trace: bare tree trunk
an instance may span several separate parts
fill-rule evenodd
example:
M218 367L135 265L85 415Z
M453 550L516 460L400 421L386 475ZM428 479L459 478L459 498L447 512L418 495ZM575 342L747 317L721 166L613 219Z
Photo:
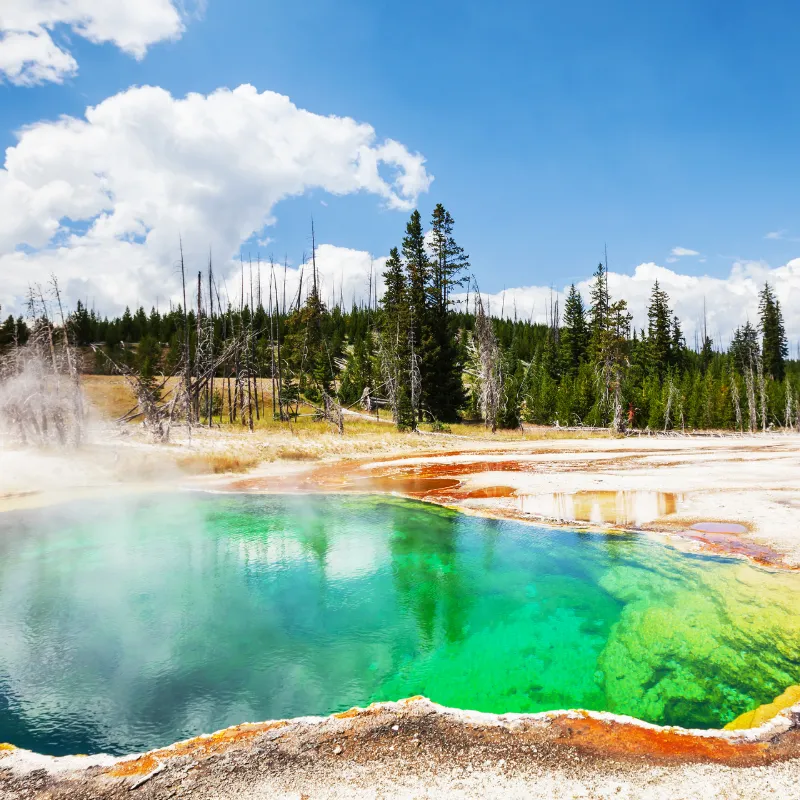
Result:
M183 357L184 365L183 376L184 380L183 391L189 437L191 442L192 414L191 391L191 376L192 372L190 348L190 334L188 324L188 313L186 293L185 266L182 245L182 240L180 243L180 256L183 300L184 332L184 348Z
M793 420L793 394L791 385L787 376L785 379L785 393L786 397L785 412L784 426L786 430L790 430L794 427Z
M212 365L214 357L214 312L212 278L213 273L211 256L209 254L209 272L208 276L209 292L210 337L209 344L209 355ZM214 383L214 371L212 370L210 377L210 387L208 393L208 425L210 429L213 424Z
M249 372L252 377L252 391L250 400L255 404L256 419L260 419L260 414L258 394L258 379L260 372L258 365L254 332L254 327L255 305L253 293L253 280L252 261L251 258L249 262L250 282L250 301L249 330ZM252 408L250 424L251 430L253 429ZM250 394L250 383L248 378L248 390Z
M80 383L80 372L77 354L73 352L72 345L70 341L68 322L64 312L58 283L54 274L51 279L59 310L62 325L64 346L70 377L74 385L73 395L74 407L74 412L77 423L75 427L76 444L80 444L82 438L84 423L84 416L83 395Z
M664 418L664 432L666 433L670 425L673 402L676 392L671 374L668 381L668 392L667 401Z
M496 431L501 402L502 384L502 369L500 359L500 354L491 318L485 313L481 295L476 285L476 315L474 337L474 343L477 351L479 387L479 405L486 427L490 428L492 432Z
M755 433L757 426L757 419L756 404L754 388L754 378L751 364L745 373L746 392L748 404L749 422L749 428L751 433Z
M196 331L196 346L194 370L195 376L195 395L193 399L193 403L195 410L195 417L198 423L200 422L200 395L198 386L200 374L203 366L201 356L202 330L202 273L198 270L197 279L197 308Z
M340 436L344 436L343 415L341 406L324 391L323 394L324 418L335 425Z
M739 392L739 387L733 367L732 363L730 369L731 392L734 408L736 428L741 432L743 431L743 423Z
M421 375L418 364L415 349L413 306L411 308L411 323L409 327L410 362L409 366L411 395L412 430L417 430L421 416L419 406L421 394Z

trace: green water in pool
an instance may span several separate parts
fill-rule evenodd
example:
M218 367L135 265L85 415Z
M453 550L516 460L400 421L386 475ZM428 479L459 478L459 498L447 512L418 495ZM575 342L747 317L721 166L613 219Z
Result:
M654 722L695 727L719 727L800 682L800 575L768 572L737 560L686 553L639 535L582 533L472 517L417 502L374 496L260 496L184 493L117 497L0 515L0 740L48 754L140 751L241 722L331 713L374 701L424 695L443 705L493 712L523 712L575 708L611 711Z

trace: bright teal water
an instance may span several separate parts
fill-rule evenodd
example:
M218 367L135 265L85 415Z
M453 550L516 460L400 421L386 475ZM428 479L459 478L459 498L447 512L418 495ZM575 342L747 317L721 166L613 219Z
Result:
M657 722L716 727L799 682L800 588L796 576L772 575L739 562L685 555L637 536L602 536L467 517L426 505L396 499L343 496L269 497L184 494L124 498L0 515L0 740L45 753L133 752L241 722L334 712L370 702L423 694L442 704L498 712L580 707L629 713Z

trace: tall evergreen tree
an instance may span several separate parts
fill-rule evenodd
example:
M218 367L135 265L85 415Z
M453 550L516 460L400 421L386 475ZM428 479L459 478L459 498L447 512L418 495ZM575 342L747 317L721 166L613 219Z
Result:
M74 336L75 342L78 346L88 346L92 340L92 320L87 310L80 300L78 300L75 311L71 314L69 322L72 335Z
M711 363L713 356L713 340L704 332L702 347L700 353L700 368L703 373L706 371Z
M464 249L457 244L453 235L454 220L442 204L437 204L432 214L430 276L428 291L429 302L428 315L429 339L423 355L425 376L435 376L435 380L423 380L422 393L423 406L434 419L441 421L455 421L465 400L463 380L463 359L456 339L452 316L450 312L452 287L464 284L469 261Z
M430 239L432 255L432 278L430 291L434 305L444 312L450 305L452 288L464 285L467 279L466 272L470 265L468 256L463 247L458 245L453 235L454 219L440 202L435 208L432 214Z
M391 249L385 266L384 277L385 290L381 303L383 311L381 331L381 369L397 426L402 430L413 428L416 422L411 402L410 310L407 278L397 247Z
M304 305L289 316L286 323L286 338L284 353L287 362L297 377L297 388L300 394L315 402L320 402L323 394L332 394L335 376L333 360L335 355L329 342L330 336L326 336L325 326L330 317L329 313L320 296L315 257L315 244L312 244L312 279L311 288ZM246 307L240 313L240 325L245 325L250 316Z
M760 349L757 332L748 320L745 325L737 328L732 339L730 349L730 355L738 372L743 375L750 369L755 370L760 354Z
M585 360L589 341L589 332L586 319L586 313L583 300L581 295L572 284L564 306L564 327L561 333L561 353L565 373L576 373L581 363Z
M606 268L603 263L599 263L594 273L590 291L590 347L593 357L597 357L597 349L608 324L608 316L610 301Z
M434 388L437 377L432 365L439 359L431 352L436 346L430 323L429 285L433 266L429 257L419 211L415 210L411 215L402 244L403 255L407 274L407 291L409 311L409 334L411 355L412 387L412 410L416 421L421 420L423 411L423 392L427 397Z
M155 377L160 368L162 356L161 346L153 336L145 335L140 341L136 351L136 365L142 386L152 397L153 403L161 400Z
M650 371L662 381L671 363L672 349L672 339L671 312L669 306L669 297L656 281L653 287L648 312L648 348Z
M605 317L593 335L593 359L599 391L596 406L596 417L604 425L609 425L617 431L623 427L623 382L629 362L627 350L627 342L630 335L631 316L627 309L626 300L619 300L612 303L606 292L606 299L610 303L607 307Z
M785 374L785 360L788 355L788 345L780 305L769 284L765 283L764 287L760 294L759 312L760 316L760 329L762 337L763 370L765 374L777 381L783 381Z
M672 320L670 350L670 366L679 371L683 371L685 364L686 344L681 325L678 316L674 315Z

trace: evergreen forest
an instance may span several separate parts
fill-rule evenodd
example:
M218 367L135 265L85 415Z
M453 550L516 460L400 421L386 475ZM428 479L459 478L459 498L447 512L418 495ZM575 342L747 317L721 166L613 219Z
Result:
M702 332L695 346L689 348L667 293L655 282L650 295L646 327L635 329L625 298L610 296L605 263L596 266L586 300L572 285L561 308L552 302L546 324L490 313L471 275L469 257L456 240L452 215L440 203L426 225L418 211L412 212L403 236L384 264L382 297L372 276L364 292L369 299L345 308L343 302L323 302L314 248L294 297L287 297L280 270L265 264L244 265L241 288L235 301L221 291L210 263L197 275L196 302L188 301L185 271L183 303L163 312L139 308L115 318L102 317L79 302L64 324L68 339L81 352L85 371L135 375L154 408L169 401L164 376L207 376L192 405L197 423L253 423L254 415L289 420L306 410L351 409L392 418L399 429L413 430L424 423L440 430L457 421L514 429L526 423L616 430L685 431L712 429L747 431L800 428L800 361L791 360L780 302L769 283L761 288L758 319L737 329L727 349ZM24 344L41 320L33 313L0 322L0 353ZM251 390L257 380L272 386L271 392Z

